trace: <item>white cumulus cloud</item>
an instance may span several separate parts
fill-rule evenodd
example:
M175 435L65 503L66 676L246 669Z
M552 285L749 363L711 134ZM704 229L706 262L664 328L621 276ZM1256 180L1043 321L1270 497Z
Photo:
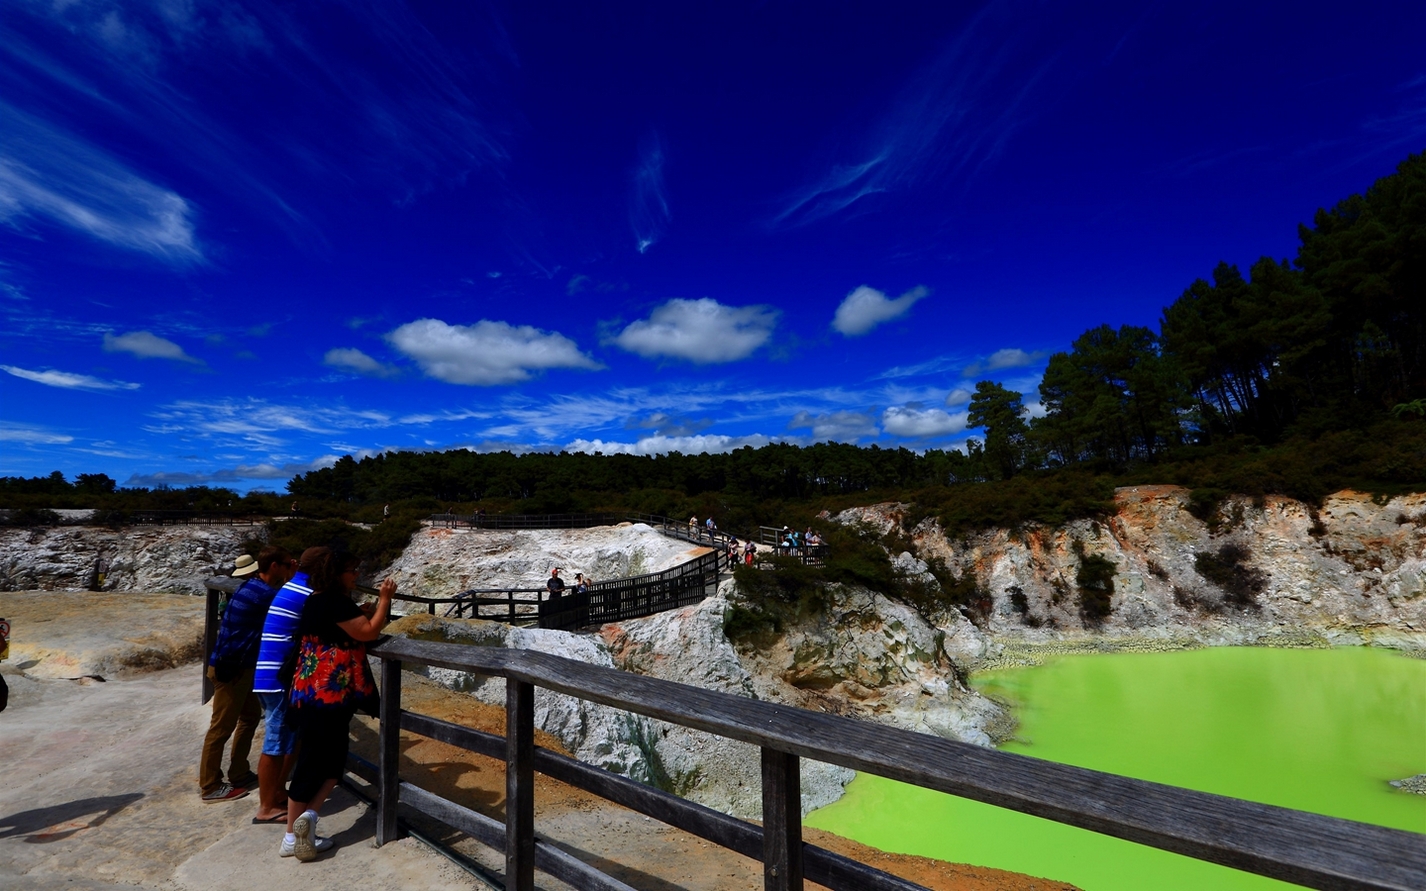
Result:
M747 446L758 448L773 442L784 441L780 438L756 434L740 436L716 435L709 434L688 436L663 436L659 435L643 438L633 443L611 441L579 439L572 441L564 447L564 451L589 453L647 455L665 454L676 451L685 454L725 453Z
M938 408L923 408L916 404L890 407L884 411L881 420L883 429L891 435L917 439L944 436L960 432L966 429L968 418L966 412L950 413Z
M141 358L163 358L196 363L200 361L186 354L182 347L175 343L146 331L137 331L115 336L107 331L104 335L103 349L108 352L127 352Z
M141 386L137 383L104 380L87 375L53 370L35 371L8 365L0 365L0 369L14 376L49 386L71 389L112 390L134 390Z
M789 424L789 429L809 428L815 441L852 441L865 437L875 436L880 432L873 416L866 413L845 410L816 415L804 410L797 413Z
M453 384L488 386L517 383L532 378L532 373L554 368L598 369L601 365L580 351L575 342L556 332L548 332L529 326L512 326L504 322L483 320L469 326L451 325L441 320L424 318L402 325L388 334L387 339L397 350L416 361L428 376Z
M328 351L324 356L323 363L329 366L369 376L382 377L394 376L398 371L395 367L382 363L358 349L352 348L337 348Z
M699 364L726 363L746 358L768 341L777 321L777 311L765 306L730 307L709 298L691 300L675 298L656 308L648 319L633 322L612 340L617 346L646 358L666 357L686 360Z
M965 388L955 388L945 397L945 406L952 407L968 404L974 396L973 392Z
M998 350L985 359L972 363L965 368L962 373L964 377L970 377L990 371L1027 366L1035 363L1045 355L1041 352L1030 352L1016 348L1007 348Z
M884 293L863 284L848 294L837 308L832 324L835 329L846 337L859 336L867 333L877 326L905 314L918 301L929 294L928 288L918 286L893 299L888 299Z

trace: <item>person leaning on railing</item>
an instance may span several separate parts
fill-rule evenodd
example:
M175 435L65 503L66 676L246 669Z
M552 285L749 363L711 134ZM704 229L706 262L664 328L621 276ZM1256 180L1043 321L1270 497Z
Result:
M366 642L375 640L390 619L391 602L397 586L390 578L380 583L377 604L369 612L351 599L358 579L359 559L350 554L334 554L311 577L312 595L305 600L297 630L298 650L289 706L289 717L295 718L300 737L300 750L288 794L287 830L279 854L307 862L335 846L333 840L317 835L318 811L345 771L351 719L358 710L376 714L377 691L366 657Z

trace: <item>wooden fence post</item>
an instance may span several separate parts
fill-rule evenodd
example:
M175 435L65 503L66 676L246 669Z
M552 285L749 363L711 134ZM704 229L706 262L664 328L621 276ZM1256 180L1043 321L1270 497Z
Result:
M200 667L202 673L201 694L203 704L209 702L215 692L214 685L207 672L208 663L216 644L219 622L218 602L221 591L209 586L206 590L206 603L203 658Z
M379 766L376 842L378 846L398 839L397 813L399 778L399 752L401 709L401 661L384 658L381 663L381 679L379 717Z
M534 891L534 770L534 688L532 684L507 678L506 772L507 776L506 807L506 865L505 886L508 891Z
M765 891L803 891L803 868L801 827L799 758L795 755L764 747L761 751L764 884Z

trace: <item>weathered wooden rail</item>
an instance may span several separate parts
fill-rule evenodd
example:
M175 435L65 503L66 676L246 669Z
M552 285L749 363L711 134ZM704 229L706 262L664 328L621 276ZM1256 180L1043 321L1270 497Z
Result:
M919 886L801 841L799 764L802 757L832 763L1308 887L1336 891L1418 891L1426 887L1426 836L1087 770L840 717L753 700L590 665L542 653L388 638L370 651L382 661L377 844L396 839L398 806L405 806L462 831L505 853L505 888L531 891L536 868L580 889L626 889L624 885L539 837L534 824L533 775L536 770L764 863L764 888L775 891L802 889L804 877L838 891L915 891ZM533 706L537 687L748 743L761 748L763 823L761 828L535 746ZM401 779L398 764L400 729L505 760L507 785L504 824L442 798ZM401 709L401 672L404 665L429 665L507 679L507 733L501 738Z
M457 514L448 512L430 515L429 520L433 525L451 528L467 528L528 530L539 529L578 529L617 524L625 518L621 515L612 513L575 514Z
M134 525L205 525L250 526L264 524L268 518L245 513L218 511L172 510L139 510L129 513L128 522Z
M433 615L437 604L447 604L446 616L481 618L516 624L571 630L640 617L696 603L716 591L719 576L720 554L711 551L664 571L591 583L583 593L568 585L558 598L545 589L481 589L466 591L449 598L403 598L427 604Z

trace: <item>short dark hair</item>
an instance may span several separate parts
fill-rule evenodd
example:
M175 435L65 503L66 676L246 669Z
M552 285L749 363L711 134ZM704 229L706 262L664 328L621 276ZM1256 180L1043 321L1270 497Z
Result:
M324 568L332 553L330 548L318 546L319 547L310 547L303 551L299 561L299 569L303 572L313 576Z
M285 564L291 560L291 556L285 549L270 545L261 550L257 558L259 575L268 573L273 563L280 563Z

